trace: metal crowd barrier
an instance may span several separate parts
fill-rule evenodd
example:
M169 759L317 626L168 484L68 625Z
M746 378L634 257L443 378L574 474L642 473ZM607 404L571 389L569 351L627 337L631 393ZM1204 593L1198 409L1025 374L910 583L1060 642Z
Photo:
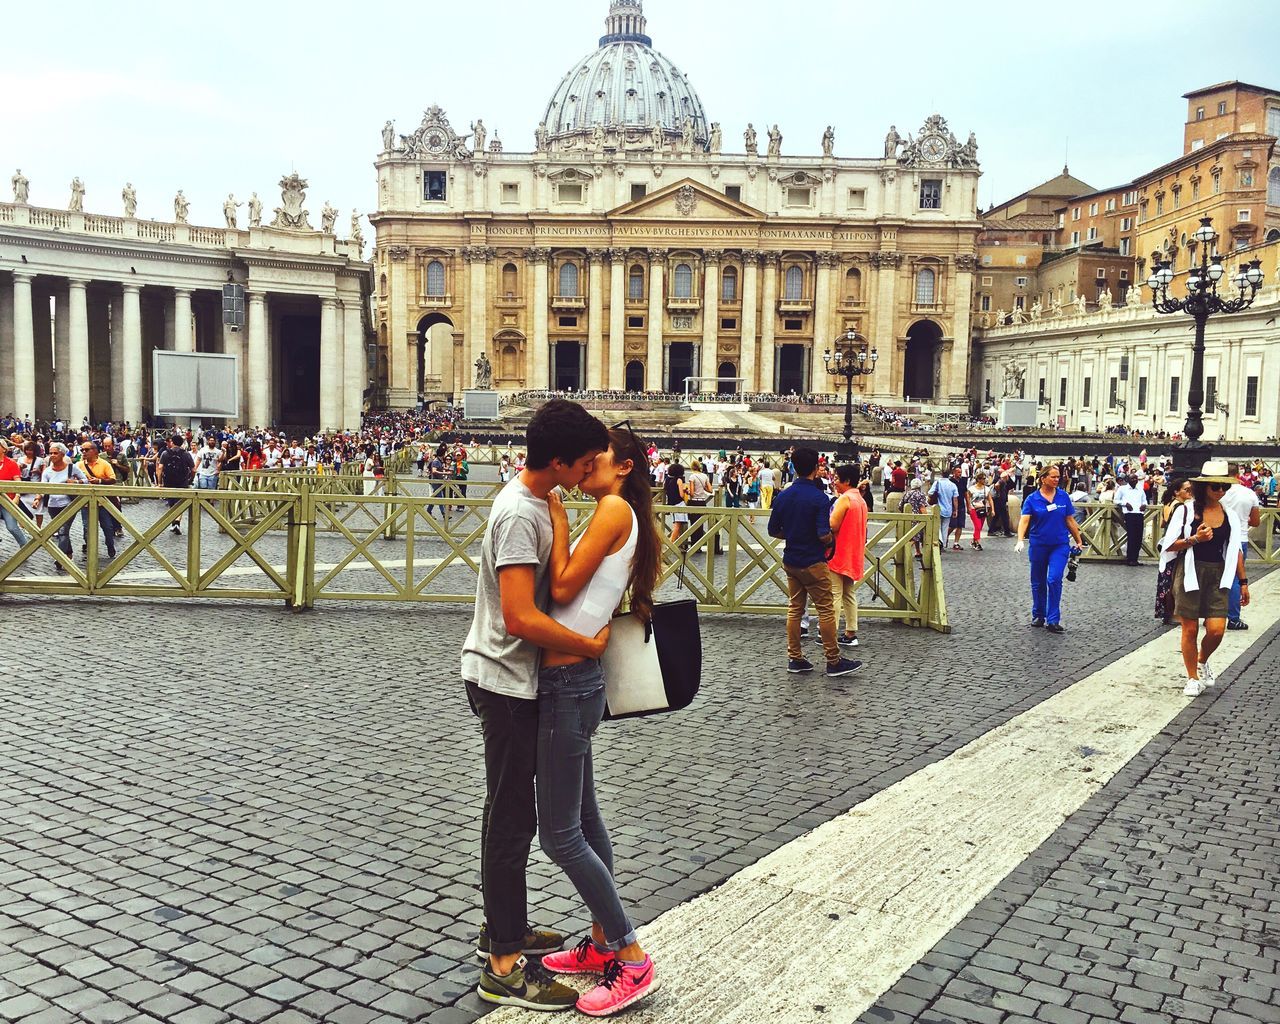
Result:
M1113 502L1081 502L1076 507L1083 516L1081 531L1086 541L1083 559L1096 561L1125 561L1127 539L1123 515ZM1260 508L1260 524L1249 530L1249 549L1246 560L1267 564L1280 564L1280 507ZM1165 533L1162 505L1152 505L1144 510L1142 557L1155 558L1159 557L1159 545Z
M38 524L0 493L0 506L14 513L27 540L9 555L7 530L0 537L0 594L280 600L289 608L310 608L322 601L473 603L482 542L492 498L460 493L422 495L345 493L321 486L317 477L271 492L6 484L20 493L69 495L69 505ZM781 562L782 544L766 534L768 510L658 507L654 511L664 538L669 515L687 511L691 523L676 544L664 539L661 587L685 587L706 613L782 614L788 606L788 581ZM871 513L865 575L859 586L860 616L949 632L935 515ZM58 549L56 534L66 526L74 539L82 512L86 514L83 561ZM106 560L98 517L109 527L124 530L114 560ZM594 503L567 502L574 533L584 530ZM237 501L254 506L253 522L236 521L231 514ZM112 499L132 498L155 499L118 507ZM184 533L178 538L165 533L176 523Z

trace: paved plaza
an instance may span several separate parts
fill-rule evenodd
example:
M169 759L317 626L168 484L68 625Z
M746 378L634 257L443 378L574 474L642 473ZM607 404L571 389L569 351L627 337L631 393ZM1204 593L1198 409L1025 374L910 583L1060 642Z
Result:
M1150 618L1154 570L1086 564L1066 594L1063 638L1026 628L1024 567L1005 540L945 559L952 636L878 623L863 625L865 671L840 681L786 675L780 618L718 616L704 618L704 694L677 716L602 726L596 746L602 804L615 841L620 888L656 955L663 992L626 1015L637 1021L1053 1022L1273 1022L1280 980L1275 803L1280 736L1273 688L1280 669L1280 583L1255 571L1254 632L1229 635L1221 684L1194 702L1181 697L1173 637ZM457 652L471 615L467 608L330 604L308 614L222 603L8 600L0 601L12 634L10 667L0 684L0 1020L35 1022L469 1022L487 1009L474 995L478 824L483 781L479 736L457 677ZM536 851L530 867L533 923L580 933L584 914L567 880ZM714 988L728 973L737 996Z

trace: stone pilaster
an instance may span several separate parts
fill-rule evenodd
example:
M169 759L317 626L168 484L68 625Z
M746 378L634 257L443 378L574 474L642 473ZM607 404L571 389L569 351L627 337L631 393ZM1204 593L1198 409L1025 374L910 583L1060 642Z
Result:
M78 427L90 413L89 335L87 305L87 281L71 279L68 283L68 321L69 337L67 371L68 386L66 391L68 402L66 409L60 411L60 415L73 427Z
M14 339L13 363L14 383L14 413L20 417L34 416L36 409L36 387L34 326L32 296L33 275L16 269L13 278L13 303Z
M723 253L716 251L706 251L703 256L704 267L703 324L701 354L701 363L703 367L710 366L718 373L719 358L718 353L719 313L719 277L720 263ZM698 375L705 375L707 370L697 370Z
M622 391L625 387L625 309L626 249L610 249L608 253L610 261L610 299L609 312L608 369L606 387Z
M346 301L342 311L343 327L343 391L342 426L346 429L356 429L360 428L364 392L367 382L367 372L364 327L360 301Z
M758 320L759 252L747 250L743 252L741 335L741 364L738 372L744 379L742 386L745 391L754 392L770 390L761 386L759 375L757 324Z
M141 307L141 286L134 284L123 284L122 290L120 338L121 360L121 413L124 419L135 426L142 420L143 349ZM240 371L244 375L246 365L241 360Z
M760 391L775 392L777 383L776 355L777 291L780 254L767 252L761 254L763 265L763 276L759 355L759 369Z
M248 296L247 324L248 336L248 356L245 371L247 376L249 405L247 419L250 426L262 428L271 426L270 390L269 314L266 295L263 291L252 291Z
M535 390L545 390L549 387L550 359L548 319L549 315L549 263L551 251L545 248L534 248L527 251L526 256L534 271L533 303L531 311L532 331L532 342L526 353L526 381L529 388Z
M603 263L606 253L603 249L588 250L589 279L588 284L588 333L586 357L586 386L588 390L601 390L604 386L605 353L603 301L604 297L603 276Z
M343 406L342 354L338 333L337 310L336 299L324 296L321 300L320 335L320 422L322 429L331 430L337 428L340 424Z
M649 253L650 263L647 353L646 366L646 390L664 390L666 383L666 369L664 365L664 278L667 249L650 249Z

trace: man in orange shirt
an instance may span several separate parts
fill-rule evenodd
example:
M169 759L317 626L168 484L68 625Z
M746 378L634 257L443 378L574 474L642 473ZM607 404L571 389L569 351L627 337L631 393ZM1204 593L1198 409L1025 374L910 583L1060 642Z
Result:
M0 517L19 548L27 543L28 538L18 521L18 513L0 501ZM12 456L18 449L9 450L6 444L0 452L0 482L21 481L21 468ZM16 494L6 494L5 497L18 509L22 508L17 502Z
M81 468L88 479L89 485L100 486L116 483L116 477L111 464L100 457L98 446L92 440L83 444L81 448L82 455ZM109 561L116 557L115 542L116 521L110 501L103 501L98 508L98 524L102 532ZM86 545L88 540L88 532L86 528Z

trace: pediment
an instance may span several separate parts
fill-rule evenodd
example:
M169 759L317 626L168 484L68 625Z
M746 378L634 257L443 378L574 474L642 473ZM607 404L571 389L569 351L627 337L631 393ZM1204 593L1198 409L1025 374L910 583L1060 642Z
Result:
M714 221L732 220L762 222L767 218L762 211L726 196L722 193L692 179L685 178L646 196L610 211L609 218Z

